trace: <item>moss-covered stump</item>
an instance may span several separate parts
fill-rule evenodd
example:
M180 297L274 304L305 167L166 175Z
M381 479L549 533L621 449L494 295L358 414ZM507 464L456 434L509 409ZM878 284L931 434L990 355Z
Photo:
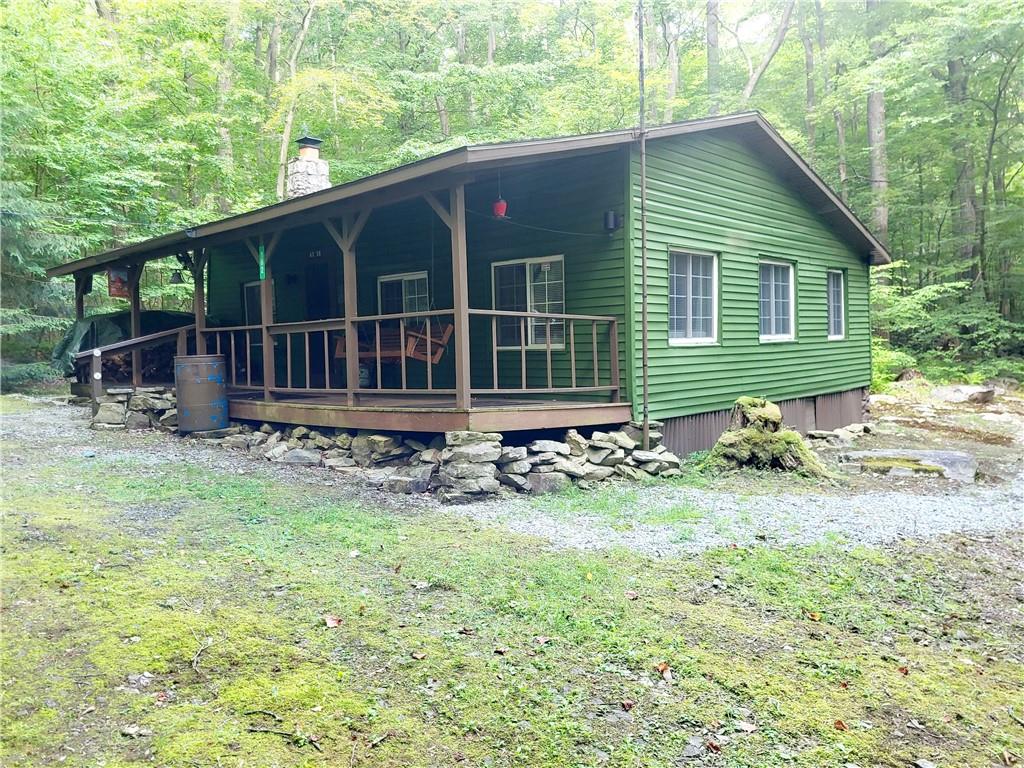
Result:
M731 427L722 434L710 453L707 462L709 466L721 469L737 469L745 467L760 469L776 469L795 472L817 477L827 476L828 472L808 447L799 433L783 426L781 411L776 404L761 398L740 397L734 406Z

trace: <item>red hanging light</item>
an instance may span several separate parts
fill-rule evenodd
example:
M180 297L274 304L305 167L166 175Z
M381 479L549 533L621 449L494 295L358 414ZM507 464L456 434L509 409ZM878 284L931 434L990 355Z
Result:
M494 200L492 204L492 211L495 218L505 218L506 216L508 205L507 201L499 196L499 197Z

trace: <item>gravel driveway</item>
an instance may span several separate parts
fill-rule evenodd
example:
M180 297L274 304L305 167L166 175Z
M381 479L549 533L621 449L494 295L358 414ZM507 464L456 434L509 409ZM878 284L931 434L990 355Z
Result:
M519 533L542 537L558 548L599 549L625 547L656 556L670 556L717 547L765 542L773 544L807 544L835 538L854 544L879 544L902 538L927 538L953 532L994 532L1024 528L1024 473L1018 461L1016 477L1002 483L965 486L937 480L932 491L898 489L889 478L878 479L879 490L806 487L797 492L775 491L768 480L740 490L712 490L665 482L654 484L606 483L592 491L542 498L508 495L480 503L444 508L429 496L396 496L326 470L276 465L237 453L154 432L100 433L88 429L88 409L38 401L31 407L0 415L0 436L6 444L3 459L7 472L26 462L46 463L46 456L77 455L103 462L129 461L142 467L185 461L225 473L256 473L278 481L318 485L333 497L391 508L398 514L414 514L430 510L469 516L483 524L504 526ZM1020 456L1020 446L1015 444L1007 454Z

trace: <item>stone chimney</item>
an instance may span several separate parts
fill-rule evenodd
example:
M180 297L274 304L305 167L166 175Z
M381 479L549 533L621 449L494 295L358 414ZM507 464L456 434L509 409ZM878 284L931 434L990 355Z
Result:
M310 136L304 132L303 136L296 141L299 146L298 156L288 161L287 168L286 197L290 199L312 193L330 187L329 168L327 161L320 158L320 147L322 140Z

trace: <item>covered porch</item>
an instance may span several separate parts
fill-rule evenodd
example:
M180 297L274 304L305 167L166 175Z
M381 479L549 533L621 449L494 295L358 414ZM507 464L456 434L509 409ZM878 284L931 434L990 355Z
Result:
M609 211L622 218L624 152L609 151L599 154L435 177L416 183L398 183L332 203L312 204L349 184L255 212L261 213L299 202L311 204L291 214L271 216L235 232L200 234L194 247L174 249L172 254L191 275L194 288L194 325L79 353L84 376L97 397L108 384L103 360L112 354L131 357L131 384L162 383L147 378L146 356L171 346L178 354L223 354L227 363L229 414L235 419L325 426L422 432L467 429L508 431L622 423L631 417L619 367L624 354L624 231L607 225ZM133 329L139 328L139 286L145 262L169 254L157 251L127 262ZM91 272L75 272L79 314ZM508 198L508 216L495 216L491 207L496 197Z

